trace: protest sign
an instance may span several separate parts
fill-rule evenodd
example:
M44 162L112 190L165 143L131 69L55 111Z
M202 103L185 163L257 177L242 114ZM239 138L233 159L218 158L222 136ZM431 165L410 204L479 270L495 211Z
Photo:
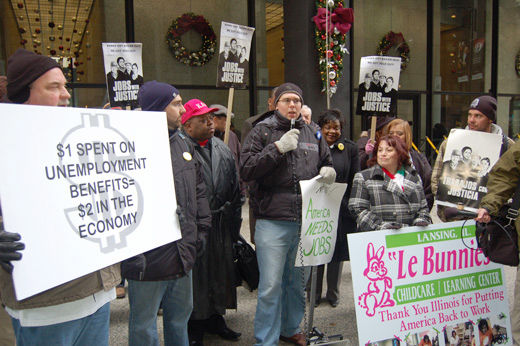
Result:
M365 116L371 115L382 116L397 116L397 92L399 84L399 80L401 64L401 57L377 56L361 57L360 66L359 88L356 113Z
M120 107L124 109L134 109L139 107L137 96L140 86L144 83L142 65L142 43L102 43L107 89L111 107Z
M221 22L220 44L216 86L230 88L246 88L249 77L249 60L252 37L255 29L254 28L226 22Z
M493 134L484 132L459 129L452 129L448 138L445 151L440 179L439 179L436 203L441 205L455 207L462 205L467 210L476 212L480 201L487 193L486 187L490 170L498 160L502 143L502 136L499 134Z
M0 194L5 230L20 233L26 246L21 261L13 261L14 271L13 276L17 299L20 300L125 259L181 238L178 218L165 113L15 105L1 104L0 109L0 152L6 169L0 170Z
M296 266L302 266L319 265L329 263L334 253L339 213L341 202L347 188L347 184L341 183L335 183L328 185L321 183L316 180L321 176L318 176L310 180L304 180L300 181L300 185L302 194L302 213L301 242L296 259Z
M397 230L387 230L348 234L348 243L350 254L359 343L361 345L393 345L397 344L422 345L448 345L451 337L459 337L461 345L490 345L489 333L492 329L495 338L502 340L504 344L512 345L512 337L507 293L502 265L490 262L476 246L474 221L433 224L427 227L410 227Z

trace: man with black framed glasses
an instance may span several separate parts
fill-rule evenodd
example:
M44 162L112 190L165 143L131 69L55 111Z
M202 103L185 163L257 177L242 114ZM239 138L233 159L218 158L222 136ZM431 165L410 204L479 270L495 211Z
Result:
M257 345L278 345L278 339L298 345L306 345L306 337L301 332L299 327L305 310L305 297L304 293L306 278L304 268L295 266L296 255L300 237L301 217L301 195L299 180L308 180L320 174L324 183L334 183L336 173L333 168L329 147L319 132L303 121L301 114L303 101L301 88L292 83L284 83L277 88L274 94L274 102L275 110L267 113L264 120L255 125L247 137L241 151L241 177L245 182L254 181L257 187L254 195L256 224L255 241L260 273L257 308L255 319L255 336Z

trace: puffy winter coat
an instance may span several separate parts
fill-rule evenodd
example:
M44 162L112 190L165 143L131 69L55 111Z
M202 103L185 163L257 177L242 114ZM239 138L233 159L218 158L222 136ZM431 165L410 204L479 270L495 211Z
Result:
M291 129L291 122L276 111L270 111L271 115L256 125L251 131L242 147L241 158L241 170L240 175L243 181L256 181L256 190L253 195L256 206L254 212L257 219L264 219L293 221L297 222L301 220L301 191L299 185L299 180L308 180L318 175L321 167L326 166L332 166L332 161L330 151L325 140L321 137L321 133L305 123L300 116L296 121L293 127L300 130L297 149L281 154L274 143L280 139L285 133Z
M211 216L206 193L205 185L201 175L200 166L194 155L194 150L189 139L181 132L177 131L170 137L170 147L177 203L177 211L172 210L172 214L178 212L182 238L176 241L125 260L122 264L122 274L126 279L146 281L169 280L184 276L191 270L197 257L197 245L204 242L201 238L206 238L211 225ZM192 159L183 153L190 153Z

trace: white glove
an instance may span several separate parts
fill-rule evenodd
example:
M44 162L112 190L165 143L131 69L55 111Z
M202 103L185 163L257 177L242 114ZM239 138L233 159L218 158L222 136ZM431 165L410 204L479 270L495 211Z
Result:
M278 141L274 142L280 153L283 154L287 152L291 151L297 148L298 140L300 131L297 129L291 129L282 136Z
M321 168L319 173L322 177L318 179L319 182L327 184L331 184L335 182L336 177L336 173L334 169L335 168L325 166Z

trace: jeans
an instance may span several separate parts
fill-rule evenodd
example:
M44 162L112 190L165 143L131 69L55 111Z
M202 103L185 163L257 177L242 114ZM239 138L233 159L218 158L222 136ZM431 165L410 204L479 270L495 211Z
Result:
M142 281L128 280L128 289L130 309L129 328L129 345L159 345L157 329L157 314L162 301L164 337L165 345L189 345L187 326L193 307L192 280L191 270L186 276L176 279L164 281Z
M109 337L110 303L106 303L93 314L80 319L46 326L36 327L22 327L18 319L12 318L12 323L18 346L31 345L42 345L65 346L73 345L77 346L104 345L108 345Z
M260 280L258 290L258 300L255 318L255 331L256 345L278 345L279 335L290 337L300 331L299 326L305 311L304 286L309 272L302 267L295 267L295 261L299 242L300 224L296 222L259 219L256 223L255 242L260 274Z

